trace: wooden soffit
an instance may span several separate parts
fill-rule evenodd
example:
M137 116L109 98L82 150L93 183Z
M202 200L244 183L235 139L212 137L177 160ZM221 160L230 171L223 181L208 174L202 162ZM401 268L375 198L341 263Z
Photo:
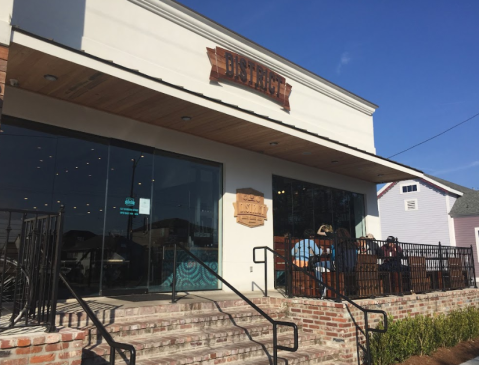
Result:
M185 133L289 161L374 183L403 180L417 177L421 172L356 149L339 144L337 150L331 142L323 143L326 139L319 137L311 138L310 133L305 140L298 135L298 130L291 126L292 135L279 130L275 121L261 125L154 90L66 60L16 43L11 43L6 80L14 79L18 81L18 87L22 89L106 112ZM58 80L54 82L48 81L43 77L47 74L58 75ZM180 118L186 115L193 117L192 121L184 121ZM278 144L271 145L272 141Z

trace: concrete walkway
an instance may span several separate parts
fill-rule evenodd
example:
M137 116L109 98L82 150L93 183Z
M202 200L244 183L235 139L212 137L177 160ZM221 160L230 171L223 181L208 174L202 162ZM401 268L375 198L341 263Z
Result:
M462 365L479 365L479 357L477 357L461 364Z

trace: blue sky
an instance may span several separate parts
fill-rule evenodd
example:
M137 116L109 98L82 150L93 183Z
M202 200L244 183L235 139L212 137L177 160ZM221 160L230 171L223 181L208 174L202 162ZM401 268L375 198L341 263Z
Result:
M353 0L330 1L314 0L270 0L233 2L218 0L178 0L192 9L334 83L380 106L374 115L375 142L378 155L388 157L443 131L479 112L479 0L444 1L440 0L391 0L387 1ZM470 121L423 145L397 156L393 160L420 169L426 173L472 188L479 189L479 116Z

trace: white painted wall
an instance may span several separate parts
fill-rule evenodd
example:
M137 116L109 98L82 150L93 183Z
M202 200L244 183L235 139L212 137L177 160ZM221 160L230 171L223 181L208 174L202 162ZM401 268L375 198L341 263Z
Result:
M182 7L168 0L43 0L41 7L36 0L15 0L13 23L26 30L107 60L111 60L118 64L184 87L281 121L370 152L375 153L373 133L372 106L343 91L295 65ZM225 83L209 83L210 66L205 47L221 46L249 57L269 67L284 76L293 87L290 99L291 112L286 112L275 102L250 90Z
M456 245L451 241L450 228L451 221L448 214L452 205L455 200L448 200L450 195L418 179L414 180L408 180L398 183L378 199L379 208L380 208L382 239L386 239L388 235L397 236L400 242L406 242L428 244L432 244L436 245L440 242L445 245ZM418 210L410 211L405 211L405 200L417 199ZM410 185L418 182L419 188L417 192L401 193L402 185Z
M254 264L252 260L252 247L259 245L273 246L272 196L272 175L278 175L364 194L366 202L366 223L367 231L379 236L380 232L375 184L369 183L259 154L185 134L120 117L10 87L6 88L4 114L107 137L111 137L205 159L223 163L224 175L223 218L223 276L240 290L247 291L251 290L253 281L263 288L262 266ZM250 187L264 193L265 201L269 208L267 221L263 227L249 228L236 223L233 205L235 201L236 189ZM270 264L269 283L273 287L273 265ZM249 266L255 267L252 274Z
M14 0L0 0L0 44L6 45L10 45L11 31L11 26L10 21L13 15L13 6Z

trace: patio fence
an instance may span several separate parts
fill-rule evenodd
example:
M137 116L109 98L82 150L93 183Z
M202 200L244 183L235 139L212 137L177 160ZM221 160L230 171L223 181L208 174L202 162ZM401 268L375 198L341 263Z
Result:
M49 212L5 209L0 209L0 331L16 326L46 326L47 331L54 332L59 272L59 268L62 231L62 217L63 209L58 212Z
M274 250L302 269L294 268L278 257L275 261L275 287L285 287L287 294L303 297L337 299L335 293L326 287L331 287L349 298L363 298L390 295L399 295L476 287L476 282L472 247L460 247L399 242L396 238L393 242L365 239L355 239L332 236L322 238L300 239L288 237L275 237ZM307 273L313 274L320 282L311 278Z

